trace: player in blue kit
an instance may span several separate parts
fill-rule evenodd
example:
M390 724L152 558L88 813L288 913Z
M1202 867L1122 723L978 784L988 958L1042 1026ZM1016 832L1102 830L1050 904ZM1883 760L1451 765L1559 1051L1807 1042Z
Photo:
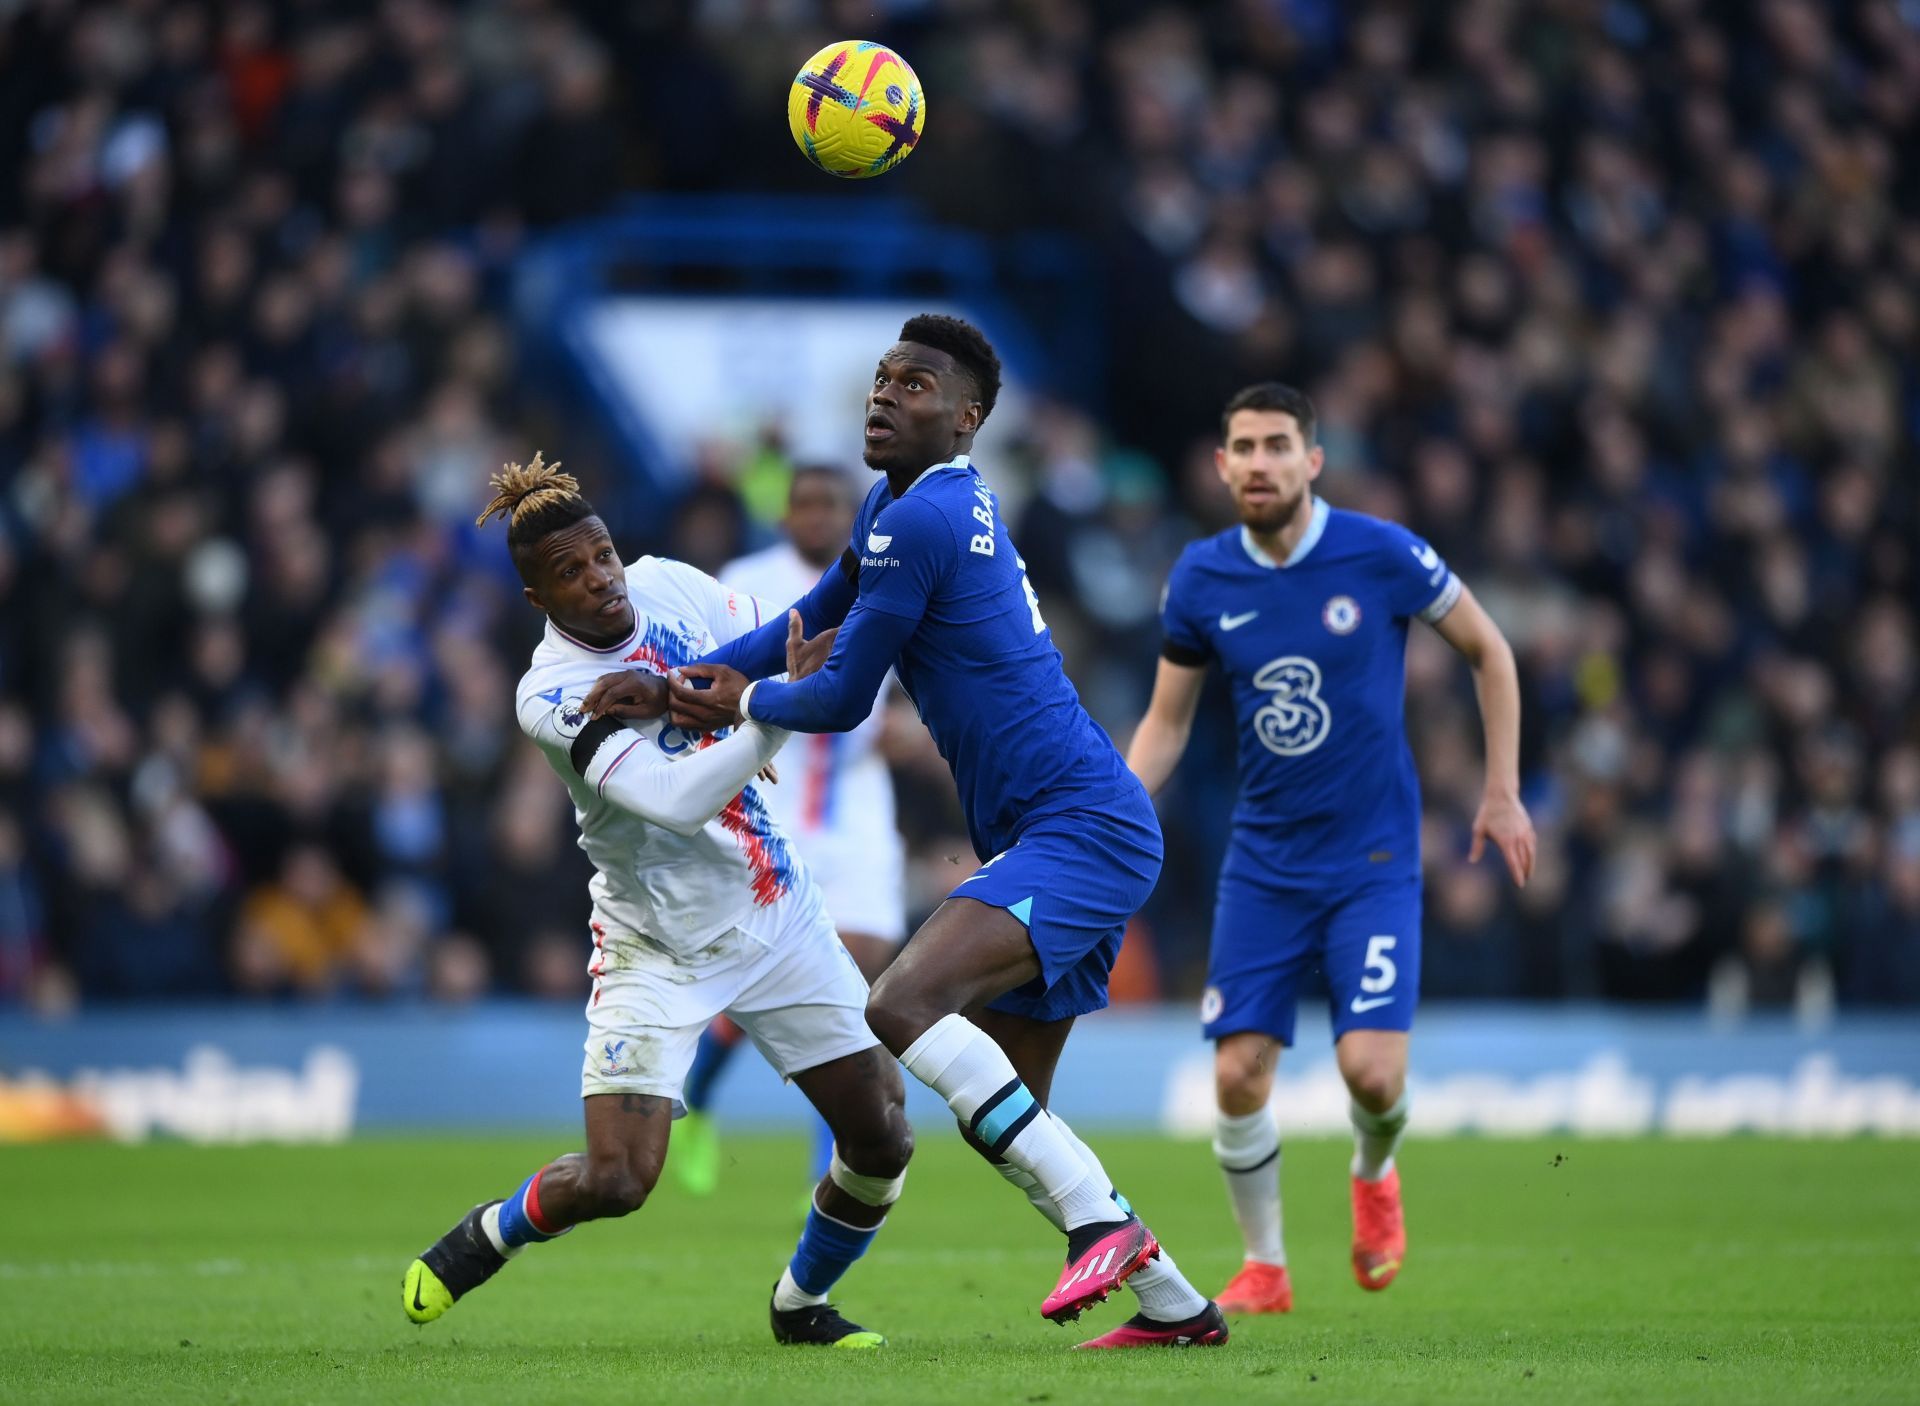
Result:
M1469 661L1482 711L1486 759L1485 795L1473 824L1470 860L1492 840L1517 884L1525 884L1534 864L1534 829L1518 794L1519 693L1512 652L1498 628L1432 548L1399 525L1331 508L1310 492L1324 462L1308 397L1270 382L1242 390L1226 406L1216 464L1234 499L1241 525L1189 545L1173 568L1164 604L1164 649L1148 711L1131 742L1127 762L1151 792L1163 786L1185 749L1208 666L1217 662L1230 682L1239 728L1239 798L1219 882L1202 1023L1216 1046L1216 1149L1246 1244L1246 1263L1218 1298L1228 1312L1286 1312L1292 1304L1281 1234L1278 1125L1268 1106L1279 1051L1292 1043L1297 986L1317 966L1330 986L1337 1063L1351 1095L1353 1270L1362 1289L1383 1290L1398 1273L1407 1245L1394 1152L1407 1121L1406 1066L1420 970L1421 879L1419 787L1402 719L1408 622L1423 619Z
M1149 894L1161 868L1162 838L1149 798L1069 684L995 496L968 459L974 435L997 397L1000 363L978 330L952 317L913 317L880 361L868 395L864 461L885 476L863 502L848 551L781 623L741 637L685 670L673 687L673 717L680 726L718 727L749 718L803 732L847 731L866 717L891 666L953 771L981 867L959 883L875 985L866 1014L879 1039L950 1105L966 1137L1067 1236L1066 1265L1040 1312L1066 1322L1126 1280L1142 1306L1130 1322L1083 1347L1215 1344L1227 1338L1220 1310L1192 1289L1112 1184L1095 1156L1047 1104L1052 1075L1074 1018L1105 1006L1108 976L1127 920ZM788 639L839 627L824 668L799 683L768 679L784 667ZM619 709L630 690L616 674L586 699L587 710Z

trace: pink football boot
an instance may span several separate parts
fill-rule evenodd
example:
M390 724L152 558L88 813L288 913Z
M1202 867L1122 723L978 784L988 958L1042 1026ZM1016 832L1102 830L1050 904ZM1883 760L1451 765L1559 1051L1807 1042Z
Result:
M1210 1302L1202 1313L1184 1322L1168 1323L1155 1320L1142 1313L1098 1338L1078 1344L1076 1348L1093 1350L1127 1348L1220 1346L1227 1342L1229 1335L1228 1325L1219 1306Z
M1068 1261L1052 1293L1042 1302L1041 1315L1058 1324L1075 1320L1086 1307L1105 1300L1120 1285L1159 1253L1158 1241L1137 1217L1129 1215L1123 1222L1090 1224L1070 1232Z

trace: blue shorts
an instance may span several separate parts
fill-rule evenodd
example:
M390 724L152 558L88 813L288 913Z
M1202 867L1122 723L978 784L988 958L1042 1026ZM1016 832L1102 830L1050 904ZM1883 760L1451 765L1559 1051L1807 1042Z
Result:
M1421 949L1421 880L1417 877L1293 887L1223 878L1218 891L1206 990L1200 1008L1207 1039L1248 1031L1268 1034L1292 1046L1297 993L1304 976L1323 967L1330 996L1334 1039L1353 1029L1409 1031L1417 1004Z
M949 897L972 899L1008 910L1026 924L1041 968L1040 976L988 1003L990 1009L1050 1022L1105 1008L1110 971L1121 947L1126 923L1147 900L1157 880L1164 855L1158 820L1144 798L1142 806L1122 805L1107 813L1077 812L1045 817L1032 822L1015 843L950 891Z

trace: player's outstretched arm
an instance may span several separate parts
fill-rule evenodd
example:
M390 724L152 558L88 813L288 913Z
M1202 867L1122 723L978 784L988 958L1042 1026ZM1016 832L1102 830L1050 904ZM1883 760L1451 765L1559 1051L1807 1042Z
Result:
M1483 723L1486 775L1482 802L1474 822L1469 860L1477 863L1489 839L1498 847L1516 884L1524 886L1533 870L1536 841L1534 827L1519 795L1519 735L1520 703L1517 670L1511 646L1470 590L1463 588L1457 602L1434 625L1435 630L1466 659L1472 670Z
M1127 764L1150 794L1156 794L1173 772L1186 748L1205 678L1205 667L1179 664L1164 657L1159 661L1152 694L1147 710L1135 732L1127 753Z
M653 739L629 729L615 717L591 721L573 742L569 756L575 771L604 798L652 823L683 836L696 834L734 799L757 772L768 765L790 735L784 730L750 723L719 742L670 763Z
M741 698L741 715L788 730L818 733L851 731L870 714L888 673L918 624L918 620L859 605L852 610L839 630L824 664L818 672L796 682L761 681L752 685Z
M797 731L819 733L851 730L869 715L887 673L918 626L935 592L953 569L959 544L954 526L937 507L910 497L895 502L879 520L894 551L870 568L850 554L842 560L858 575L858 597L834 620L825 608L813 619L801 608L802 627L809 636L837 623L838 632L822 670L802 680L779 683L766 677L787 663L785 629L780 640L780 658L773 660L771 639L764 645L769 657L752 661L761 671L761 680L745 688L738 701L740 714ZM728 698L747 670L703 667L705 661L682 670L684 677L671 682L673 715L701 716L701 691ZM806 599L830 608L843 598L830 583L833 568ZM769 634L765 626L753 638ZM854 589L850 574L846 590Z
M783 672L787 667L788 615L798 610L806 637L812 638L843 624L857 597L854 573L844 558L826 569L816 584L786 612L776 613L758 628L721 645L697 661L733 669L753 681Z

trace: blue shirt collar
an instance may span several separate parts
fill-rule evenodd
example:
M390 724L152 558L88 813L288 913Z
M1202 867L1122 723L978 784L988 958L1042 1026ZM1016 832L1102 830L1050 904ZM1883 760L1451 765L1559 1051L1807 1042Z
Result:
M1323 535L1330 513L1328 503L1315 497L1312 502L1308 527L1285 562L1277 562L1258 545L1250 529L1243 525L1240 531L1241 544L1249 557L1258 564L1271 568L1282 568L1296 566L1311 552Z

